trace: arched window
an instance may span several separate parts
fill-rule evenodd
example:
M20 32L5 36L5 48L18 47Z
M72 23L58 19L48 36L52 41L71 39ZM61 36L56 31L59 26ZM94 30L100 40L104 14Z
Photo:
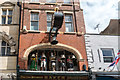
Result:
M9 44L4 41L2 41L1 48L1 56L6 56L10 55L10 48Z

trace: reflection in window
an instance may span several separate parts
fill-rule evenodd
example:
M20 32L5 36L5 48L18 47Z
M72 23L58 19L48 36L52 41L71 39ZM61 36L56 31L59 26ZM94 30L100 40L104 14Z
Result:
M39 28L39 17L38 13L31 13L31 25L30 29L33 30L38 30Z
M64 0L65 5L66 4L70 4L71 2L71 0Z
M8 15L12 15L13 10L12 12L12 10L8 10Z
M51 31L50 30L52 24L51 20L52 22L52 18L53 14L48 13L47 16L47 31Z
M7 10L3 10L2 13L2 15L7 15Z
M47 0L48 3L56 3L56 0Z
M11 9L3 9L2 12L2 24L12 24L12 16L13 10Z
M52 18L53 14L51 13L47 13L47 31L50 31L52 24ZM54 27L52 31L56 31L56 29Z
M104 62L113 62L113 49L102 49L103 56Z
M11 24L12 22L12 17L10 17L12 16L8 17L8 24Z
M39 2L39 0L31 0L31 2Z
M9 44L8 44L4 41L2 41L1 48L1 56L5 56L10 55L10 49L11 51Z
M2 16L2 24L5 24L6 22L6 16Z
M73 20L72 15L65 15L65 20L66 32L74 32L73 24Z

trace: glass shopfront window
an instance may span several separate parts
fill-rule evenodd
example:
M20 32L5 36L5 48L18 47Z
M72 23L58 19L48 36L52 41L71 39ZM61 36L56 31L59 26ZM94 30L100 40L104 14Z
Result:
M34 51L29 54L28 61L28 69L32 70L43 71L77 71L78 69L77 59L76 58L74 54L70 52L63 50L64 51L52 50L36 50Z

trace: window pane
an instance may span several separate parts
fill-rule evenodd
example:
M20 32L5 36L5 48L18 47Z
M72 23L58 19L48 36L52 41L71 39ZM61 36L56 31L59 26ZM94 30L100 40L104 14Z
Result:
M74 32L74 31L73 27L71 23L65 23L66 28L66 32Z
M39 2L39 0L31 0L31 2Z
M57 1L55 0L47 0L47 2L51 3L55 3Z
M65 22L72 22L72 15L66 15L65 18Z
M47 14L47 21L51 21L52 19L52 14Z
M5 56L5 47L2 47L1 50L2 56Z
M3 10L2 13L2 15L6 15L7 11L8 10Z
M70 4L70 1L72 0L64 0L64 3L69 4Z
M112 50L110 49L104 49L102 50L103 56L112 56Z
M6 46L6 42L4 41L2 41L2 46Z
M113 57L104 57L104 62L113 62Z
M47 22L47 27L51 27L51 22Z
M50 28L52 27L47 27L47 31L50 31Z
M50 31L51 25L51 23L49 22L47 22L47 31Z
M31 13L31 21L38 21L39 19L38 13Z
M6 17L3 16L2 19L2 24L5 24L6 22Z
M12 17L8 17L8 24L11 24L12 22Z
M49 14L48 12L47 17L47 31L50 31L51 27L52 15L54 14ZM51 30L54 31L54 30L55 29Z
M10 55L10 47L7 47L7 54L5 55Z
M12 15L12 10L9 10L8 13L8 15Z
M33 22L32 20L31 25L31 30L38 30L38 22Z

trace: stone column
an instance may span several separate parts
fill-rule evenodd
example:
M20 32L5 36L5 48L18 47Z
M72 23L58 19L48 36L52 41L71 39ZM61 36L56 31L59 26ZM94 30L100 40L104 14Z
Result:
M79 70L81 71L83 69L84 59L80 59L79 64Z

